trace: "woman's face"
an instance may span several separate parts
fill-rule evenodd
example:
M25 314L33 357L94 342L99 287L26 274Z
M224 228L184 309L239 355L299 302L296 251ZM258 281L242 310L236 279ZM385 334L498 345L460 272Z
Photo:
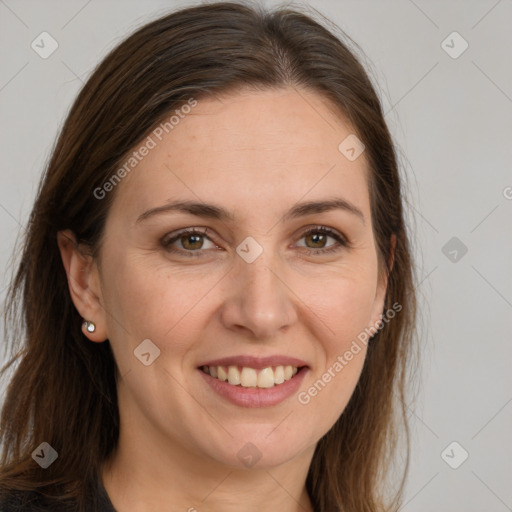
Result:
M159 457L167 448L231 467L272 467L309 453L342 413L358 381L365 355L365 346L359 342L357 354L353 343L359 334L377 322L383 307L385 281L379 279L376 246L372 231L368 185L368 170L364 152L358 157L353 137L339 147L353 131L318 94L290 89L240 93L217 99L201 100L170 129L152 132L152 142L144 141L148 150L139 151L140 162L117 186L115 198L107 220L98 277L101 284L99 317L93 318L110 340L119 370L119 403L123 435L141 444L140 448ZM304 367L283 384L283 376L290 378L288 366ZM310 205L337 200L339 206L328 208ZM201 368L209 363L215 368L209 376ZM229 382L221 382L222 366L227 371ZM201 231L197 234L182 234L184 229ZM170 208L176 201L189 206ZM332 233L317 231L323 225ZM244 385L235 386L239 377Z

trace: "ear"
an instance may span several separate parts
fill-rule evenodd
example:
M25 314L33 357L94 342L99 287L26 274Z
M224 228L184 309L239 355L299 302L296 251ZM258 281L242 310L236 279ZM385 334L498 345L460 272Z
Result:
M82 333L93 342L101 342L107 340L105 311L102 305L102 299L98 267L93 257L77 244L75 235L70 229L57 232L57 240L68 282L71 298L77 310L84 320L91 321L95 324L96 328L94 332L88 332L82 324Z
M378 280L375 299L372 310L371 327L376 326L381 321L383 312L386 294L389 275L394 265L396 245L397 241L396 237L393 233L390 238L390 252L387 258L387 262L388 266L380 271L380 275Z

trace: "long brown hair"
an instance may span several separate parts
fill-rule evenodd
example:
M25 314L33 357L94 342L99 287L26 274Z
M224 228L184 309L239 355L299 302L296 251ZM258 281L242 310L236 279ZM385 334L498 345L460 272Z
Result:
M94 192L109 180L126 156L163 119L193 96L196 100L246 87L261 89L291 87L312 90L327 99L348 119L365 146L370 169L369 188L373 224L380 260L389 274L385 312L398 302L402 309L391 322L385 323L370 343L361 377L348 405L333 427L318 443L305 484L316 512L354 511L369 512L398 509L404 478L395 493L381 492L400 431L406 433L405 475L408 459L408 438L405 393L408 387L416 305L410 248L402 210L403 192L394 145L385 122L379 99L349 37L323 19L322 24L305 11L283 7L270 11L239 2L220 2L181 9L141 27L107 55L81 90L68 115L43 176L24 237L21 260L10 287L6 303L6 335L11 357L1 374L16 364L1 413L0 491L34 490L44 494L56 506L74 502L85 511L85 499L103 464L116 447L119 431L116 383L116 364L109 343L89 343L80 330L82 321L71 299L57 243L57 231L70 228L97 256L114 191L99 201ZM59 453L58 462L43 470L32 459L31 452L45 440ZM392 239L397 240L392 268L390 259Z

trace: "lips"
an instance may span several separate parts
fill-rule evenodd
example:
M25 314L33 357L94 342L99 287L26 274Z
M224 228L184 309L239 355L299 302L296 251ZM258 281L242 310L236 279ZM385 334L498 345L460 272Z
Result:
M197 368L204 382L218 395L238 406L245 407L268 407L276 405L284 401L296 392L309 371L309 367L306 362L300 359L283 355L276 355L261 357L242 355L204 361Z

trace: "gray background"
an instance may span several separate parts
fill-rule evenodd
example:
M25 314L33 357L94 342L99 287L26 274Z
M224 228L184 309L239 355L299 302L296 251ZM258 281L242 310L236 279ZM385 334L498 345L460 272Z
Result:
M485 512L512 510L512 437L511 334L512 328L512 242L510 224L512 217L512 0L434 1L419 0L373 1L317 0L308 2L351 35L364 50L382 98L389 126L400 148L402 164L408 178L409 217L413 228L419 283L423 359L419 401L410 411L413 429L412 465L403 508L404 512L456 511ZM191 3L175 1L43 1L0 0L0 110L1 122L0 221L0 299L4 297L10 268L8 262L18 233L27 219L41 172L62 121L82 83L103 55L137 26L173 8ZM42 31L48 31L60 46L48 59L42 59L30 46ZM448 35L456 30L470 46L457 58L451 58L463 48L463 41ZM470 455L457 469L450 468L461 463L465 451ZM444 247L453 236L458 240Z

